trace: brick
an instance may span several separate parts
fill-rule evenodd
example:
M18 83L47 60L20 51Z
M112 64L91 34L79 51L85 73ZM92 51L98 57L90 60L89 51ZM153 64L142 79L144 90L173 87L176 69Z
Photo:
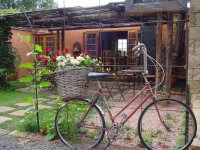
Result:
M190 10L190 12L196 11L200 11L200 4L199 0L192 0Z
M193 76L193 80L200 80L200 68L198 69L194 69Z
M200 25L200 13L196 13L195 16L195 25Z
M196 67L200 66L200 58L199 60L200 56L200 55L198 55L194 53L189 53L188 64L189 68L192 67Z
M194 53L195 51L195 40L190 40L189 43L189 53Z
M189 39L192 40L199 40L200 38L200 27L190 27L189 35Z
M193 79L194 69L190 68L188 68L188 79L191 80Z
M189 83L190 87L190 91L191 93L195 93L200 92L200 81L191 81L190 79Z
M194 50L195 54L200 55L200 39L194 42L195 47L194 45ZM191 48L191 50L192 50L192 49Z

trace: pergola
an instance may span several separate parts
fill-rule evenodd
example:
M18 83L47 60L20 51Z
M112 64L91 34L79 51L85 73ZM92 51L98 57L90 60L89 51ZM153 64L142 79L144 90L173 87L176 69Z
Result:
M30 25L26 19L27 15L34 29L35 30L42 29L46 29L49 31L57 31L57 35L58 39L61 31L62 50L65 46L64 41L65 34L65 30L91 29L98 28L116 28L121 27L142 26L146 24L152 24L156 25L156 58L159 63L161 59L162 37L162 24L167 24L167 31L166 54L166 70L167 74L166 78L166 82L169 83L172 65L171 59L172 55L172 43L173 25L175 22L179 29L184 28L184 24L188 21L187 16L187 0L127 0L124 2L110 3L107 5L86 8L80 7L62 8L50 10L42 10L27 12L25 17L24 13L9 14L4 16L13 19L13 26L17 27L30 29ZM185 40L181 39L184 33L178 31L176 39L176 49L181 49L181 41ZM177 14L177 18L175 21L172 17ZM159 69L157 72L157 76L159 76Z

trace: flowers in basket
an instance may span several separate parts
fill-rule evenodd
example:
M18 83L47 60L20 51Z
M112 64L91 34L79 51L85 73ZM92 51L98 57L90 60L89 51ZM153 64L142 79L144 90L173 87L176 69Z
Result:
M67 66L83 67L91 68L95 66L95 65L99 65L97 60L95 59L93 59L87 55L83 54L79 54L81 55L75 58L69 54L65 54L67 55L59 56L56 58L57 65L59 69L62 69Z

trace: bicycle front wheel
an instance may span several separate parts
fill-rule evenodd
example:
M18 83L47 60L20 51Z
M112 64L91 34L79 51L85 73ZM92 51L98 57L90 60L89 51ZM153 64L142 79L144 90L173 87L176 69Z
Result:
M55 121L55 125L57 133L59 137L64 144L68 146L72 149L81 149L81 150L85 149L94 148L98 146L100 144L104 137L105 131L105 122L104 117L99 108L95 105L94 106L90 108L91 105L89 100L72 100L70 101L69 101L59 109L56 115Z
M195 117L193 113L189 107L181 101L173 99L162 99L157 101L156 102L156 103L153 102L146 107L142 113L139 119L138 124L138 131L139 137L142 143L147 149L152 150L183 150L189 147L191 144L196 134L197 126ZM157 107L159 109L156 109L156 105Z

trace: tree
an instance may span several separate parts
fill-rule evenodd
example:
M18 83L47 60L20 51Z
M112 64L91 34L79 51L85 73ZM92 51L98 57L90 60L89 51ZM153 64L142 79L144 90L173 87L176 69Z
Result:
M57 8L57 4L53 1L55 0L0 0L0 5L2 9L11 9L9 8L15 9L19 9L19 6L23 8L27 11L33 10L44 9L52 9Z
M15 71L15 54L12 49L11 46L6 42L10 40L12 36L11 29L11 20L7 19L6 19L2 21L0 25L0 88L6 88L7 84L6 78L7 76Z

